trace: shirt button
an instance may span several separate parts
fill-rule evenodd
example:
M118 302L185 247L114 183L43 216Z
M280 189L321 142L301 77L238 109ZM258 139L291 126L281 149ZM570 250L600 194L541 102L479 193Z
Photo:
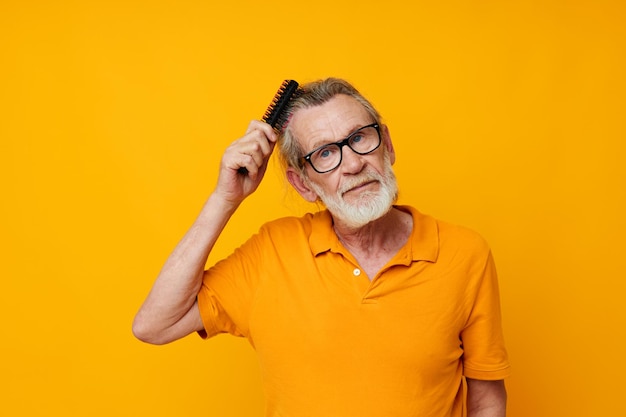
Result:
M357 268L353 270L353 272L354 276L359 276L361 274L361 270Z

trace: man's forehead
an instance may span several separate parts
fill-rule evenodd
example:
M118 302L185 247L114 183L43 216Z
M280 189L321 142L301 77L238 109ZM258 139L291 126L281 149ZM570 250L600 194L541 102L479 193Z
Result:
M372 118L362 104L352 97L344 95L338 95L323 104L299 110L295 112L290 122L291 128L295 135L301 143L305 147L307 145L301 141L328 141L339 140L348 135L358 128L373 122Z

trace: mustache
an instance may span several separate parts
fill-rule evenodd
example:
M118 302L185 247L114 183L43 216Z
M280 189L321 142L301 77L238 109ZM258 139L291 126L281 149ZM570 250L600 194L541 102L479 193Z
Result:
M377 181L381 183L385 183L383 177L379 174L375 172L366 172L361 175L357 177L347 179L339 188L337 193L340 196L344 194L352 189L373 181Z

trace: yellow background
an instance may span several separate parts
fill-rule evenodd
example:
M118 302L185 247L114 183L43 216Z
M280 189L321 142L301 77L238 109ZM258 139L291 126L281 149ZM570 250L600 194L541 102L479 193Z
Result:
M401 200L437 217L474 228L490 241L499 267L506 336L514 373L509 380L509 416L624 416L625 335L625 130L626 15L623 1L359 1L323 0L297 5L287 1L53 1L3 0L0 4L0 192L1 272L0 414L10 416L180 416L185 415L262 416L263 401L254 351L243 340L222 336L205 343L194 336L164 347L147 346L131 337L131 320L170 250L189 226L214 184L221 151L244 131L249 120L261 116L283 78L307 81L326 76L347 77L382 111L395 143ZM257 193L242 206L215 249L212 260L226 255L267 219L311 210L286 189L275 164Z

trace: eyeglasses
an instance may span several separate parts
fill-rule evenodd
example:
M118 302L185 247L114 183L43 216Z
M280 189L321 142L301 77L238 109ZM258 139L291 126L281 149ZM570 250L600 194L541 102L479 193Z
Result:
M374 151L380 146L381 142L380 130L377 122L364 126L356 130L343 140L318 147L306 155L301 158L308 162L316 172L321 173L329 172L337 168L342 162L342 148L347 145L352 151L360 155L365 155Z

